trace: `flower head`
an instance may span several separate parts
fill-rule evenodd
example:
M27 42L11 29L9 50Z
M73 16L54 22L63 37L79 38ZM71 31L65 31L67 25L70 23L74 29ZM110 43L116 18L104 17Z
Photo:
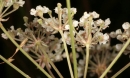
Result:
M125 30L130 28L130 24L127 22L125 22L122 26L123 30L124 28Z
M47 7L43 6L43 7L40 5L35 8L37 9L31 9L30 14L36 16L40 16L44 13L50 12L49 11L49 9Z
M5 35L7 34L2 33L1 35L4 39L8 39L9 38Z
M91 13L90 13L93 17L94 18L99 18L99 14L94 11Z

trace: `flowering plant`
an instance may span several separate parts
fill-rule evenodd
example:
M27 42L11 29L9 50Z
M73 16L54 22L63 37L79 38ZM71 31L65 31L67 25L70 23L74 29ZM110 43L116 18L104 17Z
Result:
M25 16L23 18L25 23L23 24L27 27L24 30L20 28L16 29L15 28L14 26L11 26L9 30L7 32L2 23L2 22L8 20L8 17L6 20L4 17L15 11L20 7L23 7L24 2L26 1L20 0L1 0L0 3L1 8L0 9L0 28L4 31L1 35L4 39L10 39L17 48L15 52L10 58L6 59L2 56L0 55L1 59L12 67L25 77L30 78L30 77L10 62L14 61L13 57L18 51L19 50L42 72L49 78L55 78L55 76L51 70L53 68L60 78L64 78L60 72L57 68L54 63L58 62L63 60L63 58L67 59L67 63L69 68L71 78L82 78L80 77L86 78L88 74L92 76L97 75L101 78L107 77L106 73L111 72L111 68L115 63L122 53L128 54L129 50L129 41L130 43L129 34L130 24L127 22L122 25L122 27L124 30L123 32L119 29L110 33L103 33L102 31L109 27L109 26L111 22L109 18L108 17L105 21L99 18L99 14L94 11L89 13L85 12L84 13L82 17L78 20L76 20L73 18L77 11L76 8L70 8L70 5L69 0L66 0L67 4L67 8L62 8L62 4L58 3L54 10L58 17L56 17L52 16L52 12L48 7L39 5L35 8L37 9L32 8L29 13L36 18L31 22L28 21L29 18ZM113 46L111 46L111 38L116 38L123 43L117 44ZM13 6L13 10L9 12L6 11L12 6ZM48 14L50 18L45 18L43 14ZM56 34L60 34L60 37L57 37ZM20 44L16 43L20 41ZM72 50L67 50L70 49ZM73 71L72 69L73 66Z

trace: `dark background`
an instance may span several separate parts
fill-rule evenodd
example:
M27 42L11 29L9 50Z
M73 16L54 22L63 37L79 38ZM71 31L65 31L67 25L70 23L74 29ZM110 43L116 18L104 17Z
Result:
M110 26L105 32L115 31L116 29L121 28L121 27L124 22L130 22L130 0L71 0L71 6L77 8L77 12L74 18L77 19L78 19L82 16L84 11L90 12L95 11L100 14L100 18L103 19L110 18L111 22ZM28 16L30 21L34 18L31 16L30 15L30 10L31 8L35 8L38 5L46 6L50 8L54 13L54 9L56 6L58 1L59 2L62 4L62 7L66 7L66 1L64 0L24 0L26 1L24 6L25 7L21 8L9 16L10 18L8 21L3 23L5 28L8 29L9 29L12 24L13 26L14 24L15 28L21 27L24 28L23 23L24 23L22 19L23 16ZM19 51L15 57L14 56L15 61L11 62L27 74L33 78L40 78L39 75L42 78L46 78L28 59L20 52ZM10 41L11 40L4 40L4 39L0 37L0 54L6 58L9 58L14 52L16 48ZM17 72L9 66L7 64L3 64L1 65L0 66L0 78L25 78L22 76ZM120 59L117 62L112 68L113 72L107 75L110 77L117 71L127 64L130 60L128 56L122 55ZM55 63L58 68L61 72L63 74L64 78L70 78L69 71L67 67L67 63L65 59L63 62ZM130 76L130 66L129 68L119 75L117 78L129 78ZM112 43L112 44L116 44L117 42L113 40ZM2 33L1 29L0 32L1 33ZM2 62L1 59L0 61ZM97 78L96 76L95 78Z

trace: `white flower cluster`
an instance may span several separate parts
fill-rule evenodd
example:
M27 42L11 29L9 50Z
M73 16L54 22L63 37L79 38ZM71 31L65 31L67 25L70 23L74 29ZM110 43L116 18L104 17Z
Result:
M21 0L0 0L0 8L1 6L0 10L1 14L0 12L0 22L3 21L7 21L8 19L9 18L5 19L4 18L4 17L10 14L15 11L20 7L24 7L23 6L25 3L25 1ZM7 12L8 10L11 6L13 6L13 10L9 12ZM3 37L6 37L4 35L3 33Z
M17 34L14 28L14 26L11 26L10 29L12 30L8 30L9 35L13 38L15 38L16 33ZM5 33L2 33L1 35L4 39L8 39L8 38Z
M35 8L37 9L31 9L30 14L36 16L38 16L39 13L43 13L41 14L49 12L49 9L47 7L43 6L43 7L40 5Z
M93 19L100 17L98 16L100 15L95 12L90 13L92 12L89 13L85 12L83 16L81 17L78 25L80 25L77 27L81 27L84 29L82 30L78 30L80 31L76 33L76 37L75 40L79 42L84 46L85 45L89 42L91 43L89 44L98 44L96 43L102 44L106 44L109 40L109 35L106 33L104 34L100 31L106 29L108 26L109 28L110 20L109 18L104 21L100 19L99 19L95 21ZM90 37L90 41L89 39Z
M23 7L23 6L25 3L25 1L21 0L3 0L5 5L3 6L8 7L14 4L14 3L19 5L19 6Z
M115 38L116 38L122 42L125 42L130 36L130 24L127 22L125 22L122 26L122 27L124 30L123 32L121 29L117 29L114 33L114 31L110 33L110 37Z
M116 38L117 39L121 42L123 43L119 43L115 45L116 52L117 50L119 52L122 48L123 46L130 37L130 23L129 22L125 22L122 26L122 28L125 30L122 31L121 29L117 29L115 32L113 31L109 34L111 38ZM130 49L130 45L128 45L124 52L124 54L129 54L130 52L129 53Z
M58 13L58 17L53 17L51 13L52 12L48 7L39 5L35 8L37 9L32 8L29 13L34 16L35 16L34 20L32 22L28 22L27 17L24 17L25 24L23 24L27 27L24 31L20 28L19 28L15 30L13 26L10 27L10 30L7 31L14 40L22 42L26 37L28 40L24 46L22 47L30 56L36 60L40 66L44 68L45 66L46 58L43 52L42 51L45 51L47 55L48 55L52 62L58 62L64 60L62 59L67 57L64 51L65 47L64 47L63 43L70 45L71 41L70 32L69 33L70 27L68 17L68 9L66 8L62 8L60 3L58 3L54 10L57 15ZM99 77L115 56L116 55L115 48L118 52L122 48L123 44L118 44L113 47L110 46L110 37L112 38L116 38L122 42L125 43L125 41L129 38L130 34L130 24L127 22L122 25L122 26L124 30L123 33L121 29L112 32L108 35L107 33L102 33L102 30L104 30L109 26L111 22L109 18L108 17L105 21L101 19L97 19L99 18L99 14L94 11L89 13L85 12L84 13L82 17L78 20L73 19L74 15L77 11L75 7L70 9L72 20L72 25L74 29L73 32L75 41L75 45L77 53L77 56L81 54L83 58L82 59L77 57L78 61L78 74L79 78L83 76L85 61L85 53L84 48L88 43L90 46L90 63L89 71L93 73L91 74L97 74ZM7 0L5 6L8 7L15 3L22 7L25 2L22 0ZM3 32L1 35L4 39L8 39L8 38ZM44 15L45 13L49 14L50 18L45 18ZM62 37L57 37L56 35L60 33ZM70 53L70 59L72 59L72 53ZM42 50L41 49L38 44L42 45ZM127 50L130 50L130 46L128 46ZM65 42L62 41L66 40L65 41ZM39 17L41 18L36 18Z
M23 49L27 52L28 52L29 55L37 61L35 62L38 62L40 66L44 68L45 64L45 58L43 52L42 52L37 44L39 41L42 46L44 50L48 55L51 60L51 61L56 62L62 61L64 56L63 55L64 51L63 53L64 47L62 45L62 41L58 38L54 37L56 36L52 34L52 31L47 31L46 28L43 28L42 25L41 25L37 22L38 20L38 18L34 18L33 22L27 23L29 22L25 22L25 24L27 28L24 30L23 30L20 28L19 28L15 30L13 26L9 27L12 29L8 30L8 32L13 39L17 41L21 42L26 38L28 38L28 40L24 46L23 45ZM8 39L8 37L3 33L1 34L4 39ZM34 30L35 28L35 32Z

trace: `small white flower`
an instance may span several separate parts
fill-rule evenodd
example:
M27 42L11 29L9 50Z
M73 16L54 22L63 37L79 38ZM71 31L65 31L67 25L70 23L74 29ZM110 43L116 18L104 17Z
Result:
M94 18L99 18L99 14L94 11L91 13L90 13L93 17Z
M9 27L11 28L11 32L14 31L14 26Z
M104 40L108 40L109 38L109 36L106 32L104 35Z
M17 2L19 5L19 6L23 7L23 6L25 3L25 1L21 0L20 0Z
M43 6L43 13L48 13L49 12L49 8L48 8L45 6Z
M29 52L29 48L25 46L22 47L25 52Z
M73 22L73 26L76 27L78 26L78 21L74 20Z
M44 11L43 7L40 5L36 7L36 11Z
M74 13L75 15L77 11L76 8L70 8L70 11ZM63 8L63 12L67 14L68 14L68 9L67 8ZM57 9L56 7L55 9ZM61 10L62 10L62 9L61 8Z
M104 44L107 44L105 43L109 40L109 36L106 32L103 36L103 41L99 42L101 43Z
M84 12L83 18L87 19L87 18L91 15L86 12Z
M35 9L31 9L30 14L36 16L36 12L37 13Z
M100 19L96 21L96 24L99 25L103 24L105 22L101 19Z
M58 14L59 9L61 12L62 10L62 8L57 9L59 8L58 7L54 7L56 8L54 9L56 14ZM64 12L66 13L67 9L68 8L64 8L63 11Z
M84 14L80 19L80 23L79 21L80 26L84 26L86 19L88 19L89 16L90 18L90 14L89 14L86 12L84 12Z
M30 14L36 16L38 15L36 15L38 11L39 12L45 13L49 12L49 9L47 7L43 6L43 7L40 5L36 7L36 11L35 9L31 9Z
M128 22L125 22L122 26L122 28L126 30L127 29L129 29L130 25Z
M64 32L64 37L66 41L67 44L70 45L70 39L71 41L70 34L69 32Z
M108 27L110 26L107 26L111 23L109 18L108 17L105 21L105 23L103 20L104 25L102 25L102 28L103 30L107 28Z
M103 33L99 32L95 35L98 39L99 38L103 36Z
M71 10L75 15L77 11L77 9L75 8L71 8Z
M66 24L68 25L65 25L65 30L69 30L70 29L70 25Z
M63 8L63 14L68 14L68 9L67 8Z
M115 32L111 32L110 35L110 37L115 38L117 36Z
M99 37L99 43L102 44L106 44L107 40L108 42L109 36L106 32L103 36L103 33L99 32L96 36L98 39Z
M8 39L9 38L5 35L7 34L2 33L1 35L4 39Z
M117 51L120 51L122 47L122 44L116 44L115 48L116 48Z
M69 32L64 32L64 38L67 39L69 35Z
M122 33L121 29L117 29L116 31L116 35L122 34Z
M82 17L81 19L80 17L80 24L79 22L80 26L84 26L84 21L86 20Z
M55 60L57 61L61 61L62 60L62 56L59 54L55 56Z
M118 40L122 40L123 39L122 35L118 35L117 38Z
M37 23L38 19L39 18L34 18L33 21L33 23Z
M66 54L65 51L62 55L63 58L66 58Z
M109 18L108 17L105 21L105 26L108 26L111 22Z
M58 13L58 7L55 7L54 11L55 9L55 13L59 14Z

